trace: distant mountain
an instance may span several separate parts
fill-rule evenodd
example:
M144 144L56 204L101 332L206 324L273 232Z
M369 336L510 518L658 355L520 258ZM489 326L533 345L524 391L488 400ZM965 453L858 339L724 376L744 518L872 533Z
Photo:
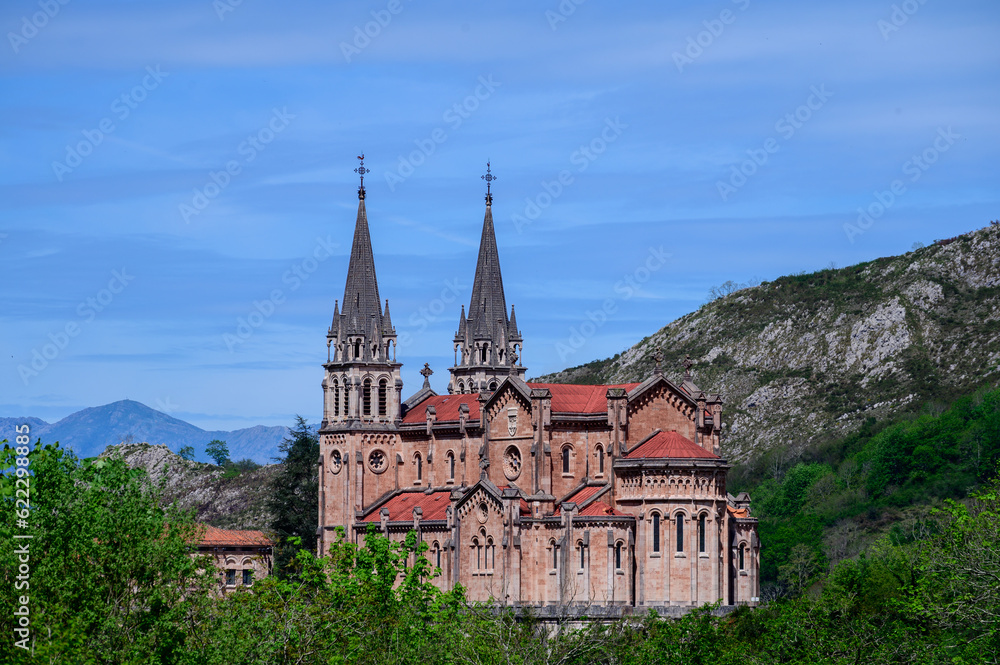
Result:
M207 431L132 400L122 400L105 405L84 409L51 424L36 418L0 418L0 439L14 440L15 426L26 422L30 424L32 441L40 437L45 443L58 441L81 457L93 457L102 453L107 446L124 442L142 442L165 445L174 452L187 445L194 446L198 460L207 460L204 450L207 443L214 439L226 440L233 461L247 458L261 464L270 464L279 454L278 445L288 433L288 428L258 426L230 431Z
M569 369L537 380L586 384L621 383L641 380L653 373L657 349L664 351L664 373L679 382L685 355L692 358L694 381L704 390L723 394L723 451L730 460L739 462L761 457L769 451L795 453L810 444L838 438L857 430L867 418L884 419L934 402L945 403L984 386L996 387L1000 378L1000 225L991 226L897 256L883 258L845 268L788 276L730 293L671 323L615 357Z

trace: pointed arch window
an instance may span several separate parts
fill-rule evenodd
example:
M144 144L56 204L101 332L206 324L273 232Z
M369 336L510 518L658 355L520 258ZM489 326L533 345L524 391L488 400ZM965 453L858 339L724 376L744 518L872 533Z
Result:
M497 390L497 385L496 381L491 381L489 384L488 389L489 391L494 392Z
M363 405L363 416L371 416L371 400L372 384L370 379L365 379L363 383L362 399Z
M361 356L361 343L359 339L356 339L354 343L354 359L359 359Z
M422 480L422 459L421 454L417 453L414 458L415 463L416 467L416 483L419 484Z
M350 392L348 388L348 384L346 376L344 382L343 401L343 405L342 412L345 417L349 415L349 402Z
M603 476L605 469L605 454L603 446L598 445L597 449L598 463L598 473Z
M476 569L480 571L483 567L483 548L477 536L472 539L472 546L475 551L476 555Z
M486 345L483 345L480 349L480 357L481 363L485 364L487 361L487 349Z
M554 540L550 540L549 545L551 552L551 570L558 570L558 546Z
M387 410L387 380L382 378L379 382L378 391L378 416L386 416Z
M570 474L570 461L571 451L569 446L565 446L562 450L562 473L566 474Z
M449 472L449 480L454 482L455 476L455 457L454 453L449 451L447 454L447 461Z
M678 514L676 518L676 526L677 536L676 540L677 546L677 552L684 552L684 517L682 514Z
M582 541L578 541L577 546L579 553L579 568L581 571L585 569L585 547Z
M615 566L616 570L622 570L622 557L623 543L619 541L615 546Z
M660 551L660 517L659 513L653 513L652 518L652 530L653 552L658 554Z
M339 417L340 413L340 387L338 381L334 378L333 385L333 401L334 415Z
M465 387L463 382L459 382L457 385L459 394L464 394L465 390Z
M706 553L706 515L702 514L699 518L699 522L698 526L699 532L698 536L699 538L699 553Z
M493 540L491 537L486 539L485 563L487 570L493 570L495 566L495 545Z

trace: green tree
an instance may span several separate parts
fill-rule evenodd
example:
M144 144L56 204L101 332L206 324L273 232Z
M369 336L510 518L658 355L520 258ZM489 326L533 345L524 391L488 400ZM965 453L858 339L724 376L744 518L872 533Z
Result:
M183 459L189 461L193 461L195 456L195 451L193 447L189 445L179 448L178 455Z
M216 465L223 466L229 459L230 454L226 442L218 439L213 439L206 447L206 454L215 461Z
M198 536L192 514L160 506L160 489L152 485L143 471L129 469L122 460L100 458L84 462L56 445L38 443L28 453L30 475L18 478L14 470L15 453L27 452L27 446L0 450L0 564L5 572L4 593L0 593L3 631L7 637L0 647L0 662L69 662L88 663L177 662L174 655L183 651L186 639L186 623L199 599L207 597L213 578L208 561L193 557L191 544ZM29 655L12 644L15 596L29 596L33 651ZM9 571L16 571L22 556L15 550L26 543L30 550L28 586L16 592ZM31 509L25 525L15 522L14 496L27 485ZM31 535L31 539L14 540L13 535Z
M295 425L278 447L284 457L278 458L282 465L281 471L273 480L268 506L274 516L271 526L278 538L275 554L275 567L279 576L286 575L297 551L302 548L315 552L318 509L318 481L317 460L319 456L319 442L315 432L301 416L297 416Z

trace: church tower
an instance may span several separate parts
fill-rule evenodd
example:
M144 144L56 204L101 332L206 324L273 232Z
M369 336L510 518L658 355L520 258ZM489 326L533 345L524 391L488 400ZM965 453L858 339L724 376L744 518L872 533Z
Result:
M468 315L462 306L458 330L454 339L455 365L450 370L449 393L472 393L493 391L509 374L524 380L525 368L519 364L523 341L517 327L513 305L508 318L493 221L491 183L496 179L487 163L487 173L482 177L487 183L486 207L479 253Z
M365 488L360 481L365 468L353 462L368 458L373 443L387 443L393 439L401 417L401 363L395 362L396 333L392 324L387 299L383 310L378 286L365 203L364 175L371 171L364 166L362 154L357 172L361 175L361 185L358 190L359 201L343 303L336 301L331 325L327 334L328 356L322 385L324 393L324 412L320 430L320 553L324 552L333 538L332 529L338 526L347 526L353 518L353 510L363 507Z

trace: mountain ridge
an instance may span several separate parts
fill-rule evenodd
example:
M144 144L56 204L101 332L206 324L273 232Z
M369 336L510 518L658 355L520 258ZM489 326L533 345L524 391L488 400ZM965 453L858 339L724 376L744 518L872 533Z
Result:
M886 257L844 268L787 276L736 291L676 320L612 358L597 361L537 378L543 382L615 384L640 380L653 371L655 351L662 348L666 361L664 373L677 379L684 357L692 356L694 379L704 390L723 393L723 446L725 456L738 463L777 450L793 455L812 442L844 436L857 430L867 418L883 419L895 413L971 392L982 386L996 386L1000 375L1000 226L990 226L898 256Z
M289 434L286 427L261 425L229 431L218 430L208 431L133 400L126 399L99 406L82 409L54 423L32 417L14 418L0 418L0 439L14 440L16 426L23 423L31 425L31 440L41 438L44 443L59 441L64 447L71 448L80 458L94 457L101 454L108 446L122 442L139 441L165 445L175 453L188 444L196 449L196 459L208 460L204 452L205 445L214 438L227 441L231 459L251 459L260 464L270 464L278 454L278 444Z

